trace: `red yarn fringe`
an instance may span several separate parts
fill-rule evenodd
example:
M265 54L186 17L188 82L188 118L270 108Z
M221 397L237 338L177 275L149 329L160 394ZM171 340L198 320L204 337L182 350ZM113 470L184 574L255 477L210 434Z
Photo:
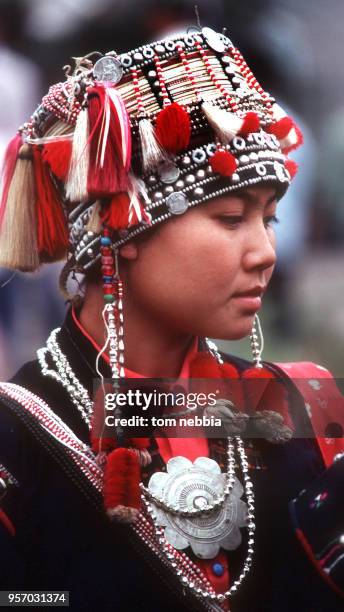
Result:
M13 176L18 156L19 150L23 143L21 136L17 133L16 136L12 138L7 147L6 150L3 163L1 179L2 194L0 206L0 227L4 215L7 202L8 193Z
M114 509L119 506L140 509L141 505L140 498L140 490L139 486L140 480L140 468L137 454L132 450L125 448L119 448L114 450L108 455L104 473L104 488L103 490L104 502L106 510Z
M52 172L60 181L65 181L67 177L70 164L72 149L72 141L67 139L56 142L47 143L43 146L42 157L45 162L49 164Z
M189 144L191 135L191 124L189 115L185 109L177 103L172 103L158 113L156 121L156 135L158 140L161 145L167 152L175 154L187 148Z
M33 155L36 190L37 227L38 249L41 262L47 262L56 261L62 258L65 254L69 244L69 240L67 224L61 202L58 196L57 191L50 175L48 166L42 159L41 151L37 146L33 146Z

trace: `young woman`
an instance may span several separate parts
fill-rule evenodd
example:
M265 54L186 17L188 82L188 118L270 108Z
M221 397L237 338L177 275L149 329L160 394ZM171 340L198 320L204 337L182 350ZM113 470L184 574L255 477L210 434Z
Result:
M226 37L206 28L125 53L82 58L64 83L53 85L32 117L9 145L4 170L0 242L1 264L15 269L34 270L42 263L67 258L60 284L66 296L69 276L80 273L86 277L83 298L73 300L62 328L53 331L36 361L25 364L12 381L1 385L0 471L3 490L0 515L2 589L36 591L34 601L43 603L44 592L68 591L72 610L228 610L339 610L343 575L340 504L343 463L340 441L333 438L331 446L315 439L324 423L338 419L339 398L325 415L316 410L321 396L335 392L328 373L311 364L298 367L289 364L290 373L313 380L313 386L290 380L287 367L262 363L258 313L276 261L273 225L277 206L297 168L288 155L303 140L297 127L257 82L239 52ZM174 418L177 429L155 428L151 411L145 405L148 427L135 431L125 426L131 413L127 382L134 377L136 389L148 389L157 378L173 396L167 411ZM208 337L236 340L252 334L253 363L219 353ZM196 412L174 402L185 380L204 393ZM183 416L195 415L220 420L221 432L180 426ZM110 392L115 426L105 428ZM215 400L209 391L215 380L223 395ZM142 416L142 404L136 402L135 413ZM314 412L314 419L305 408L305 399Z

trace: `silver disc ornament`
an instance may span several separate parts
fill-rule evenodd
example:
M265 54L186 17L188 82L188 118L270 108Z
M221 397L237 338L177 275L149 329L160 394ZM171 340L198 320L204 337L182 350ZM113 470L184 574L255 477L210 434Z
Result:
M204 559L212 559L217 555L221 547L226 550L234 550L241 544L241 538L240 528L247 525L247 504L240 499L243 493L243 488L239 480L235 479L232 491L225 499L222 505L206 514L188 518L167 512L152 502L152 507L159 526L165 527L164 536L171 545L178 550L182 550L190 546L197 557ZM226 480L226 475L222 473L217 462L206 457L198 457L194 463L181 456L171 458L167 464L167 472L156 472L151 476L148 487L151 493L162 498L163 503L171 505L181 511L194 509L196 511L214 503L223 493Z
M121 79L123 75L123 68L120 60L115 57L111 56L104 56L97 61L94 66L93 70L93 74L95 78L99 81L111 82L117 84Z

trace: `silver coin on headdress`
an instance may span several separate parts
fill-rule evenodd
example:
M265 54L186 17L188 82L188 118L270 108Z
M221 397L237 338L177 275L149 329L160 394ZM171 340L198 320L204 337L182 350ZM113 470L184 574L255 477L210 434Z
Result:
M96 79L100 81L110 82L116 84L120 81L123 75L123 68L121 62L116 57L108 56L104 56L97 61L94 66L93 70L93 74Z
M179 215L184 213L188 209L189 205L188 199L183 192L175 192L170 194L166 200L166 205L169 211L173 214Z

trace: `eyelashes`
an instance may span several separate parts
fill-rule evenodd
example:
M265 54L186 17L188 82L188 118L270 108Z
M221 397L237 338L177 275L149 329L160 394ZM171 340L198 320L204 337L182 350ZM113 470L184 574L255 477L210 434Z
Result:
M241 215L225 215L218 218L224 223L224 224L231 228L235 228L242 224L245 221L245 217ZM275 224L277 224L280 222L279 218L275 215L271 215L264 217L264 224L266 228L268 228Z

